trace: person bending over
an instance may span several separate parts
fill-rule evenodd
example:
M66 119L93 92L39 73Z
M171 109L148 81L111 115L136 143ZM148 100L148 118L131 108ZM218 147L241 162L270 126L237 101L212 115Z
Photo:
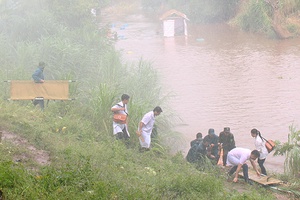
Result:
M235 178L234 176L233 182L237 182L238 180L238 175L241 169L243 169L243 174L245 182L252 184L249 180L248 169L248 165L245 163L249 160L250 161L253 168L256 172L258 176L260 176L260 172L257 169L255 164L255 160L260 156L259 152L256 150L251 151L250 149L242 148L235 148L228 152L227 161L227 165L232 167L229 172L229 176L233 175L235 172Z

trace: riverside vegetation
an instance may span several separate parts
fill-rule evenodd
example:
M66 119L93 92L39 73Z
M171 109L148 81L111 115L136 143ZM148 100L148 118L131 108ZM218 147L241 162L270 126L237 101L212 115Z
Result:
M261 34L273 38L284 39L294 37L298 37L300 33L300 22L299 18L300 2L299 0L246 0L248 1L240 0L221 0L223 1L215 0L192 0L188 1L184 0L174 0L170 1L162 0L142 0L142 5L145 10L161 14L160 12L173 8L177 9L187 15L190 19L192 23L227 23L246 31Z
M121 62L121 55L114 49L113 44L106 36L106 28L99 29L89 11L90 7L99 7L99 1L87 1L29 0L24 3L12 5L4 1L0 2L1 17L0 22L2 24L0 37L1 65L0 78L2 82L6 80L29 80L39 60L48 64L45 70L46 79L77 80L71 85L70 94L77 99L73 101L51 101L43 112L34 108L30 101L8 101L8 84L3 82L0 104L0 130L17 134L39 149L49 152L50 159L46 165L39 165L34 158L30 157L30 150L5 140L0 144L0 188L7 199L153 199L275 199L270 191L260 187L247 187L246 192L239 192L227 187L224 183L226 179L220 169L209 164L200 169L186 162L182 154L171 155L163 142L176 136L170 128L172 124L172 112L167 106L168 96L162 94L158 75L149 62L141 60L129 65ZM159 134L151 151L143 153L138 152L138 139L134 134L127 144L115 140L112 136L111 106L119 100L121 93L130 93L130 132L133 134L141 117L156 105L161 105L165 112L157 121ZM23 159L15 160L19 155L24 155ZM106 1L101 1L101 6L108 5Z

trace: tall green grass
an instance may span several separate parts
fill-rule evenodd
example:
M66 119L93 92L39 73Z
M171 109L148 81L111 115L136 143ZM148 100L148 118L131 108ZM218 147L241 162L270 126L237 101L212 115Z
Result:
M1 155L8 155L2 158L0 164L5 181L0 182L0 187L9 199L120 199L211 199L224 199L224 195L229 199L243 199L246 194L240 194L236 192L227 192L224 187L221 172L210 164L204 170L203 166L199 166L200 171L192 165L188 164L180 153L172 156L166 151L159 151L155 150L139 154L138 147L138 140L135 136L130 139L130 146L114 139L111 131L100 128L81 110L77 112L78 104L74 102L74 107L70 107L68 114L62 115L58 111L62 102L53 103L43 112L30 106L25 106L0 100L1 111L0 116L0 124L1 130L8 130L14 132L27 139L30 144L34 144L37 148L47 150L50 155L50 165L42 167L36 164L33 171L26 169L37 161L32 158L27 162L14 163L13 157L22 152L20 148L4 141L0 148ZM272 199L267 194L257 199ZM107 120L108 126L111 125L111 120Z

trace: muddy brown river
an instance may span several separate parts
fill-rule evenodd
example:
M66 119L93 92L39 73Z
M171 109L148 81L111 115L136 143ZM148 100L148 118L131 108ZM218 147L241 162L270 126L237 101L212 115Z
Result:
M205 136L209 128L214 128L218 135L225 126L229 126L235 137L237 146L253 149L255 144L250 134L250 129L257 128L265 138L287 142L289 126L299 127L300 113L300 96L299 92L300 82L300 39L293 39L280 41L270 39L257 35L242 32L223 24L211 25L188 26L188 37L178 37L166 38L158 34L160 30L159 21L154 21L139 14L123 17L121 21L112 21L113 29L118 32L119 39L116 43L116 48L122 51L125 62L137 62L141 57L152 62L154 67L159 73L163 89L167 93L171 92L172 96L168 104L182 120L175 125L175 130L181 133L184 140L177 145L177 150L187 154L190 141L195 138L196 132L202 132ZM266 161L266 166L270 171L283 172L284 157L274 157L271 152Z

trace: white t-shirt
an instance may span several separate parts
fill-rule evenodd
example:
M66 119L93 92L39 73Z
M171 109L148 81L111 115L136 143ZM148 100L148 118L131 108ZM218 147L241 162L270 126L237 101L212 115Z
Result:
M250 159L251 151L250 149L240 148L238 148L240 147L232 149L228 154L228 157L235 158L233 159L228 159L230 163L226 163L228 164L235 165L242 164L242 165L246 163L246 161ZM232 161L234 162L231 162Z
M126 124L121 124L113 121L113 133L114 135L118 133L123 131L123 130L126 126ZM118 114L122 114L127 115L128 113L127 106L125 103L125 111L120 111L114 112ZM123 103L122 101L118 103L111 108L117 108L124 107ZM131 135L128 132L127 127L126 130L129 137Z
M147 113L146 113L142 119L141 122L145 125L142 128L142 133L149 135L151 135L153 127L155 122L155 118L154 113L155 112L151 111Z
M127 106L125 103L125 111L121 110L123 111L118 111L114 113L121 114L127 115L128 113ZM122 101L118 103L111 108L119 108L124 107L124 105Z
M255 145L257 151L258 150L260 154L260 158L259 156L260 159L265 159L267 157L268 153L267 148L265 146L265 140L264 142L258 134L255 139L255 143L254 141Z

